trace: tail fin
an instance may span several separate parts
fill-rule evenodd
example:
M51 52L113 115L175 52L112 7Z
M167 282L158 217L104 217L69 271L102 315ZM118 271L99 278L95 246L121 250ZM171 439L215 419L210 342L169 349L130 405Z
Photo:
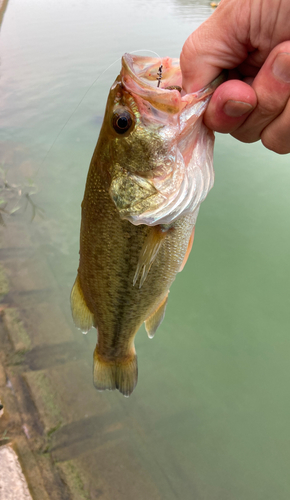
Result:
M94 354L94 386L100 391L118 389L124 396L129 397L133 391L137 383L138 375L137 357L135 351L127 357L122 359L118 358L116 360L108 361L103 360L101 356L98 354L97 345Z

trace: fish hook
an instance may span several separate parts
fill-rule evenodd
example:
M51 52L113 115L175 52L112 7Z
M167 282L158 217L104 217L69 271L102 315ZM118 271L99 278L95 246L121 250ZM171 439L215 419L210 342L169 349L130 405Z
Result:
M160 85L160 84L162 77L162 71L163 65L161 64L157 73L157 78L156 78L158 81L157 87L161 86Z

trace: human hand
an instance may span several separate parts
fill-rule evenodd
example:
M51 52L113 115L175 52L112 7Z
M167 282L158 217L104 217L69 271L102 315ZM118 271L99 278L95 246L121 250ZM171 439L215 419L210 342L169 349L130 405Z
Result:
M254 142L260 139L266 148L281 154L290 153L290 0L222 0L215 12L186 40L181 53L180 62L183 78L183 87L186 92L193 92L207 85L224 69L229 69L229 80L220 85L214 93L204 116L204 122L211 129L224 133L229 133L242 142Z

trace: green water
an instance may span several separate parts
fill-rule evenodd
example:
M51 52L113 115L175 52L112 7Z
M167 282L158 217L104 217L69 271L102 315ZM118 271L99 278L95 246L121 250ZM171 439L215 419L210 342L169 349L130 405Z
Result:
M261 144L245 145L227 136L217 135L215 150L215 186L200 209L192 253L184 270L172 286L165 320L153 340L149 341L142 328L135 339L139 362L139 381L133 396L126 400L118 394L103 394L105 402L109 397L114 413L125 425L143 474L149 473L161 499L204 500L288 500L290 496L289 462L290 448L289 358L290 354L289 254L290 244L290 155L281 157L266 150ZM124 53L140 49L150 49L164 56L178 57L185 39L212 11L207 1L84 0L80 1L10 0L0 32L0 161L8 170L8 178L17 184L29 175L37 186L33 201L45 211L45 219L36 216L31 225L27 213L21 217L35 244L46 257L64 295L65 308L77 268L80 208L88 166L97 138L109 87L118 73L120 65L118 61L103 74L104 70Z

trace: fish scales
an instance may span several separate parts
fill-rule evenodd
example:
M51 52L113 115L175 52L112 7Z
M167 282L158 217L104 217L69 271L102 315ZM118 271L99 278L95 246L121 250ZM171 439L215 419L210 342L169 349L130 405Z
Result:
M191 248L199 206L213 183L212 153L213 147L213 134L202 124L202 116L210 96L221 80L217 80L198 93L180 96L181 75L178 60L163 59L165 71L158 90L151 76L160 65L160 59L125 55L122 59L122 71L111 88L101 131L90 165L82 207L82 217L80 239L80 259L77 277L71 295L72 314L76 325L85 332L95 325L98 333L98 340L94 354L94 382L97 390L117 389L126 396L130 395L136 385L138 372L134 340L136 333L144 321L148 335L152 337L163 319L170 287L178 272L183 268ZM189 127L187 131L185 116L188 116Z
M182 262L193 226L192 216L186 216L177 221L173 231L168 234L159 252L141 289L137 286L133 286L133 279L137 267L139 256L150 227L144 225L136 226L125 220L121 220L117 211L109 195L98 188L104 183L100 174L93 168L95 197L87 197L83 203L79 274L80 284L87 297L87 305L90 310L98 310L97 325L100 336L99 343L99 351L105 357L116 356L115 348L126 350L127 346L123 339L129 339L136 331L136 317L140 317L138 328L144 321L160 300L161 295L167 291L175 277ZM92 190L91 180L89 175L88 184ZM86 218L86 212L90 213L89 219ZM86 266L85 262L90 262L91 266ZM101 335L105 330L108 335ZM98 147L94 154L98 155ZM105 341L104 354L102 348Z

